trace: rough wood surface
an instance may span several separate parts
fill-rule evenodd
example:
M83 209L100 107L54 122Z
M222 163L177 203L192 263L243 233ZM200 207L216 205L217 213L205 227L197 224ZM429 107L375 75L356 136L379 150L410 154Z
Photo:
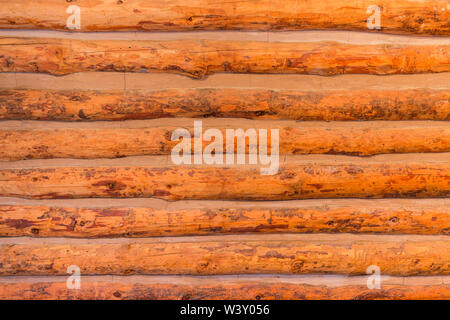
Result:
M44 159L51 158L79 158L83 159L110 158L129 156L156 155L170 154L173 148L180 140L172 141L172 133L179 128L187 128L194 138L194 119L134 121L112 123L104 122L67 124L55 122L39 122L9 121L3 122L0 131L0 160ZM278 121L261 121L234 119L210 119L202 121L202 133L211 128L218 129L226 138L226 130L254 129L258 136L255 146L260 147L258 129L266 129L269 134L273 128L279 130L279 154L342 154L364 156L379 154L435 152L450 152L450 122L437 122L433 121L423 122L363 122L337 123ZM203 149L212 144L210 140L202 139ZM246 153L253 144L246 138ZM191 153L194 153L194 139L191 139ZM222 149L225 153L227 142L224 138ZM270 140L265 142L270 146ZM237 146L233 149L236 153Z
M85 71L154 72L174 72L201 79L208 74L219 72L258 73L286 73L309 74L328 76L342 74L375 74L380 75L443 72L450 72L450 46L446 44L441 45L395 44L348 44L336 42L273 42L257 41L173 40L167 41L77 40L73 39L24 38L0 37L0 72L36 72L60 75Z
M58 238L37 239L23 238L0 238L0 255L1 259L0 276L19 275L66 275L68 266L79 265L82 275L183 274L190 275L234 274L307 274L327 273L351 275L365 275L368 267L374 265L379 267L383 275L407 276L416 275L450 275L450 240L448 236L408 236L297 234L267 234L261 235L178 237L91 240Z
M368 276L354 277L350 278L341 276L300 276L260 276L256 278L251 276L211 276L206 279L188 276L129 276L125 277L89 276L82 277L80 290L68 290L66 284L67 277L28 277L24 279L17 277L0 277L0 299L39 300L71 300L75 299L88 300L133 300L138 299L201 300L205 299L212 300L270 300L274 299L295 300L319 300L324 299L341 300L404 299L432 299L441 300L450 299L450 283L447 276L435 277L382 277L381 289L368 289L366 284Z
M170 203L159 200L128 199L124 200L98 200L86 199L82 200L32 201L18 200L12 201L8 198L0 199L0 237L30 236L35 237L77 237L82 238L105 237L141 237L198 235L252 232L258 233L291 232L306 233L315 232L346 233L445 234L450 234L450 199L429 199L409 200L405 199L379 200L310 200L275 202L234 202L182 201Z
M415 89L393 90L368 89L364 90L323 90L318 92L303 90L280 90L241 88L182 88L150 91L98 90L56 90L6 89L0 90L0 120L43 120L78 121L148 119L171 117L228 117L258 119L329 120L450 120L450 90Z
M450 153L436 154L398 154L375 156L368 158L323 155L285 156L281 158L278 172L274 175L261 175L261 165L173 165L169 156L148 156L107 160L71 160L67 159L29 160L13 162L0 162L0 195L42 199L48 198L121 197L153 197L171 200L190 199L253 200L278 200L347 197L357 198L450 197Z
M107 0L94 1L82 0L71 3L65 1L47 0L38 2L30 0L0 0L0 28L33 28L67 30L66 21L69 16L66 12L67 7L73 3L81 8L81 31L131 30L184 30L221 30L228 29L251 30L289 30L332 29L369 31L366 21L372 13L367 13L369 6L378 5L381 10L381 32L439 35L450 35L449 16L450 8L446 0L426 0L422 1L406 0L380 0L376 2L365 0L341 0L313 1L277 0L219 2L205 0L198 0L187 2L183 0L158 1L130 0L125 1Z

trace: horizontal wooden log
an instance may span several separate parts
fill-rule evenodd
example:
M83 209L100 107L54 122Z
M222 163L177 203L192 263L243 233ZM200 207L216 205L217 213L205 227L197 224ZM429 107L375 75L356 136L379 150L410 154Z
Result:
M75 265L79 267L82 275L183 274L187 275L238 274L310 274L327 273L351 275L365 275L368 267L373 265L378 266L383 275L409 276L416 275L450 275L450 240L448 236L398 236L374 235L278 234L248 235L154 238L89 240L60 238L35 239L25 238L0 238L0 255L1 259L0 276L19 275L66 275L68 266Z
M0 37L0 72L36 72L60 75L85 71L154 72L172 72L200 78L212 73L221 72L254 73L288 73L311 74L327 76L342 74L378 74L376 75L446 72L450 71L450 46L446 44L439 45L399 44L349 44L334 42L276 42L252 41L177 40L167 41L77 40L73 39L23 38Z
M176 120L161 120L118 123L88 123L66 124L50 122L3 122L0 131L0 160L44 159L51 158L111 158L129 156L156 155L170 154L172 150L181 140L172 140L172 133L179 128L186 128L194 138L194 119ZM363 156L394 153L450 152L450 122L378 122L337 123L278 121L259 121L235 119L210 119L202 121L202 133L211 128L218 129L225 138L227 130L255 130L258 138L255 144L248 139L245 140L246 152L252 147L261 148L258 131L265 128L269 135L272 129L279 129L279 154L342 154ZM204 149L213 142L203 138L202 145ZM226 152L228 140L223 138L222 152ZM194 141L192 137L190 153L194 153ZM234 153L239 145L234 143ZM265 142L270 146L270 140Z
M184 201L169 203L159 200L126 199L120 200L103 200L83 199L75 200L41 201L10 200L10 198L0 199L0 237L18 237L22 236L41 237L76 237L83 238L106 237L139 237L200 235L250 232L259 233L289 232L308 233L319 233L323 232L338 233L350 232L355 233L431 234L450 234L450 199L427 199L411 200L407 199L373 200L310 200L275 202L236 202Z
M54 198L115 197L153 197L171 200L190 199L253 200L277 200L348 197L355 198L397 198L450 197L450 156L447 152L436 154L413 154L377 156L370 158L319 155L287 156L281 158L278 171L275 175L262 175L261 169L270 167L265 165L174 165L167 156L153 156L107 160L29 160L13 162L0 162L0 195L42 199Z
M74 3L81 8L80 30L86 31L133 30L168 31L241 29L248 30L288 30L333 29L370 31L366 22L373 12L368 10L370 6L379 5L381 20L381 30L373 30L385 32L442 35L450 35L448 25L450 8L446 0L426 0L422 1L404 0L380 0L375 3L368 0L360 0L299 2L294 0L214 2L203 0L187 2L183 0L158 1L130 0L125 1L107 0L95 1L79 0ZM68 30L66 23L69 16L66 11L71 4L63 1L51 0L42 1L22 0L11 1L3 0L0 7L0 28L22 28Z
M189 276L133 276L122 277L92 276L82 276L80 289L76 290L67 289L67 277L0 277L0 300L120 300L155 299L174 300L282 300L377 300L381 299L412 300L420 299L429 300L433 299L440 300L450 299L450 284L448 276L434 277L381 277L381 289L371 289L367 287L367 276L346 277L342 276L324 276L300 275L296 276L255 276L212 276L205 278L201 278Z
M78 121L148 119L171 117L230 117L255 119L334 120L450 120L450 90L415 89L393 90L323 90L319 92L296 90L280 90L241 88L183 88L149 91L52 90L10 89L0 90L0 120L43 120Z

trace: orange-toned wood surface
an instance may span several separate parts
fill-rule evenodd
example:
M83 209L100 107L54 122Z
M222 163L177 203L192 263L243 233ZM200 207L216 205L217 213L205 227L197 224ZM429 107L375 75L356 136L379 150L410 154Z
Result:
M270 166L254 165L173 165L169 156L157 156L103 160L30 160L14 162L0 162L0 195L42 199L56 198L113 197L152 197L170 200L192 199L247 200L279 200L345 197L360 198L448 197L450 193L450 157L448 153L439 153L432 155L392 155L374 156L368 159L355 157L319 155L315 156L293 156L281 157L278 173L271 175L261 175L261 168Z
M305 234L289 235L245 235L160 238L110 239L92 241L88 240L51 238L40 241L17 238L0 238L0 254L2 261L1 276L20 275L66 275L68 266L74 265L79 266L82 275L188 274L192 275L235 274L305 274L329 273L351 275L365 275L368 267L372 265L378 266L384 275L408 276L415 275L445 275L450 274L449 236L425 236L335 235Z
M99 90L58 90L6 89L0 90L0 120L44 120L77 121L147 119L174 117L228 117L258 119L327 120L450 120L450 91L445 89L439 90L427 89L379 90L375 89L357 90L323 90L318 92L303 90L281 90L238 88L182 88L149 91Z
M169 0L74 0L0 0L0 221L0 299L450 299L450 41L450 5L448 0L329 0L319 1L269 0L224 2ZM217 146L209 159L223 160L211 165L196 155L189 164L177 165L170 153L178 142L170 139L175 129L185 128L194 136L194 121L202 121L203 130L218 129L227 144L226 129L279 129L279 160L272 154L273 175L263 174L270 164L250 163L248 155L230 164ZM79 32L67 33L68 6L81 8ZM81 268L81 290L71 290L67 287L71 265ZM369 30L367 22L375 6L380 9L380 29ZM381 289L369 289L370 269L380 268ZM249 139L243 148L234 147L235 153L247 153L251 144L262 145ZM211 142L203 139L203 149Z
M392 44L388 45L376 44L348 44L336 42L278 42L252 41L177 40L169 41L81 40L68 39L0 37L0 72L36 72L60 75L85 71L152 72L174 72L196 78L202 78L209 74L218 72L257 73L287 73L308 74L329 76L343 74L375 74L379 75L450 72L450 45L442 45Z
M406 300L427 299L450 299L450 286L447 277L404 277L392 278L382 281L381 290L371 290L367 288L366 281L367 277L356 277L348 278L335 276L331 279L324 277L317 279L301 276L293 278L273 277L258 277L242 276L238 279L226 276L203 279L186 276L180 277L170 276L160 277L156 276L122 277L98 277L83 277L80 290L68 290L66 284L66 277L28 277L25 281L16 277L0 283L0 299L61 300L72 300L76 299L89 300L127 300L132 299L207 300L225 299L264 300L280 299L293 300L317 300L321 299L342 300L347 299L351 300L392 299Z
M250 30L294 30L317 29L335 29L369 31L366 20L374 13L367 8L376 4L380 7L382 32L438 35L450 35L448 22L450 18L450 8L446 0L380 0L376 2L368 0L328 0L316 1L272 0L217 2L206 0L185 1L181 0L154 0L150 2L143 0L98 0L94 2L89 0L66 1L48 0L38 2L30 0L0 0L0 28L33 28L67 30L66 21L69 16L65 11L69 6L75 4L81 8L81 21L80 30L85 31L128 30L173 31L184 30L222 30L227 29Z
M228 140L225 139L227 130L255 130L259 140L244 139L239 145L245 145L247 153L250 145L261 148L259 129L267 129L269 140L264 142L270 147L271 130L276 129L279 133L279 154L343 154L364 156L393 153L450 152L450 122L393 122L337 123L278 121L243 121L239 119L216 119L202 121L202 133L211 128L220 130L224 138L222 150L226 153ZM175 145L180 143L180 139L172 140L172 132L179 128L187 128L194 138L194 119L174 121L165 119L152 121L117 123L64 124L52 122L4 122L0 132L0 160L11 160L59 158L111 158L128 156L157 155L170 154ZM212 143L208 140L202 139L203 149ZM194 139L191 139L191 153L194 153ZM238 145L235 144L234 151L238 151Z
M5 237L29 236L34 237L76 237L80 238L176 236L217 234L253 232L258 233L344 233L443 234L450 235L450 203L449 199L385 200L309 200L282 202L228 202L186 201L167 203L163 201L131 199L113 201L109 199L95 205L92 200L62 201L55 202L43 201L9 201L5 197L0 203L0 236Z

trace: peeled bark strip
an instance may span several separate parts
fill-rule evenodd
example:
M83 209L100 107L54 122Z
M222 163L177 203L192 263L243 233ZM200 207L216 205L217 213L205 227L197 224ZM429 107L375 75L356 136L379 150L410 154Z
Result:
M365 300L392 299L401 300L432 299L441 300L450 299L450 283L447 276L439 277L382 277L381 284L381 289L373 290L368 289L366 276L348 278L343 276L300 276L260 276L256 278L252 276L211 276L207 278L202 278L186 276L129 276L125 277L89 276L83 276L80 290L67 290L66 277L29 277L22 279L15 277L6 277L0 278L0 300L7 300L17 299L22 300L118 300L155 299L176 300L274 300L278 299L291 300L319 300L323 299L332 300Z
M287 232L310 233L346 233L445 234L450 234L450 200L446 199L396 200L307 200L283 202L227 202L185 201L169 203L158 200L141 200L137 199L117 200L102 200L98 205L91 199L73 201L69 200L47 201L12 201L0 199L0 237L30 236L35 237L75 237L79 238L112 237L139 237L201 235L250 232L261 233Z
M362 158L342 156L289 156L281 157L278 172L273 175L263 175L261 169L270 165L238 165L174 165L169 157L163 156L136 157L107 160L29 160L13 162L0 162L0 195L40 199L63 198L110 197L152 197L170 200L193 199L250 200L284 200L318 198L338 198L342 197L361 198L399 198L450 197L450 153L438 154L414 154L375 156L371 158Z
M442 72L450 71L450 45L392 45L388 44L370 45L358 45L333 42L276 42L246 41L179 40L167 41L75 40L39 38L16 38L2 37L0 41L0 72L37 72L58 75L87 71L154 72L172 72L200 78L212 73L221 72L254 73L286 73L309 74L328 76L342 74L374 74L379 75Z
M55 90L9 89L0 90L0 120L44 120L77 121L148 119L175 117L228 117L258 119L328 120L450 120L450 90L416 89L394 90L323 90L319 92L306 91L234 88L208 88L202 89L187 88L150 91Z
M0 239L0 255L2 263L0 270L1 276L20 275L67 275L67 268L72 265L80 266L81 275L124 275L147 274L218 275L231 274L307 274L328 273L351 275L365 275L368 267L374 265L379 267L383 275L407 276L418 275L450 275L450 239L446 236L391 236L345 235L281 234L277 235L258 235L222 236L142 238L132 240L124 239L84 240L61 238L46 239L8 238Z
M157 1L131 0L124 1L108 0L95 1L79 0L75 3L81 10L80 30L85 31L133 30L166 31L209 30L291 30L334 29L370 31L366 22L373 12L367 13L369 6L378 5L381 11L381 30L373 30L382 32L439 35L450 35L449 18L450 7L445 0L426 0L422 1L404 0L380 0L376 2L365 0L346 0L312 1L278 0L215 2L200 0L188 2L184 0ZM0 8L0 28L46 29L67 30L66 22L69 15L65 10L72 4L64 1L50 0L43 1L21 0L12 1L2 0Z
M51 158L79 158L83 159L110 158L129 156L156 155L170 154L180 140L172 141L172 133L179 128L187 128L194 138L194 119L176 120L164 120L115 123L64 124L51 122L4 122L0 131L0 160L44 159ZM213 119L202 121L203 132L211 128L218 129L225 138L227 130L254 130L259 137L255 144L247 139L241 144L246 146L246 153L252 145L261 148L259 130L264 129L270 134L272 129L279 129L279 154L341 154L365 156L378 154L434 152L450 152L450 122L401 122L329 123L313 122L269 121L258 121L235 119ZM222 151L226 151L227 139L223 138ZM213 142L203 139L203 149ZM191 139L191 153L194 153L194 139ZM238 148L236 143L234 153ZM266 142L270 146L270 140Z

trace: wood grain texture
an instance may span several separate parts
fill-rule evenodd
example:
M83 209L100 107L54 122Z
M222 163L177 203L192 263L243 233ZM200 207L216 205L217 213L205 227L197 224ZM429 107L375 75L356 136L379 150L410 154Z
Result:
M449 30L450 9L446 0L426 0L422 1L404 0L380 0L375 3L368 0L350 0L340 1L336 0L318 1L273 0L251 1L216 2L205 0L198 0L187 2L183 0L158 1L130 0L125 1L107 0L96 1L80 0L75 2L81 9L81 31L131 30L168 31L205 30L290 30L325 29L357 30L369 31L366 21L372 14L367 12L369 6L376 4L381 8L381 32L435 35L450 35ZM0 28L32 28L66 30L66 21L69 16L66 12L67 7L75 3L53 0L37 1L27 0L18 0L14 1L2 0L0 8Z
M450 6L447 0L380 0L382 30L367 30L369 0L318 1L272 0L230 2L138 0L14 1L0 0L0 29L18 29L1 31L0 47L0 120L21 120L0 122L0 198L0 237L0 299L409 299L450 299L450 205L450 124L450 97L447 81L440 77L450 71ZM180 126L192 130L193 118L220 118L204 120L204 128L276 128L280 130L280 168L275 176L260 175L263 165L174 165L168 155L176 142L170 141L171 132ZM25 73L46 77L99 71L115 77L98 85L76 84L83 76L62 83L62 91L45 82L27 90ZM81 31L194 31L187 32L71 33L34 30L24 39L20 29L66 30L67 6L81 6ZM314 77L325 79L372 76L371 84L322 87ZM254 74L271 77L301 76L311 79L311 86L266 84ZM137 84L144 73L166 74L192 81L148 86L157 78ZM67 266L81 266L82 290L66 290ZM368 290L366 270L371 265L379 266L384 279L381 290ZM247 76L248 82L197 81L215 73ZM312 122L296 123L288 120L411 120L338 123ZM375 32L431 36L435 37L391 36ZM141 120L121 122L91 122L99 120ZM334 30L320 31L276 32L284 30ZM62 123L24 120L79 121ZM248 34L237 30L263 31ZM377 199L331 199L327 198L373 198ZM340 31L335 30L368 31L373 33Z
M313 156L286 156L281 159L278 172L274 175L261 175L261 165L173 165L167 156L157 156L115 159L111 160L29 160L14 162L0 162L0 195L42 199L54 198L115 197L152 197L170 200L191 199L252 200L285 200L296 199L350 197L355 198L395 198L450 197L450 158L448 153L416 154L374 156L368 159L355 157L319 155Z
M119 277L95 276L83 276L80 290L69 290L66 286L66 277L29 277L25 280L17 278L0 278L0 300L7 300L17 299L22 300L125 300L154 300L158 299L177 300L288 300L319 300L323 299L340 300L370 300L393 299L402 300L431 299L441 300L450 299L450 285L447 277L391 277L387 279L382 278L382 287L378 290L369 290L366 285L367 277L355 277L349 278L340 276L326 277L303 276L277 277L272 276L264 277L241 276L237 278L233 276L212 276L205 279L187 276L180 277L174 276L135 276Z
M374 265L379 267L383 275L407 276L416 275L450 275L450 239L446 236L402 236L358 235L268 234L261 235L175 237L123 239L87 240L60 238L35 239L23 238L2 238L0 245L0 255L2 263L0 270L1 276L22 275L66 275L69 265L79 266L82 275L123 275L156 274L211 275L238 274L326 274L365 275L367 267Z
M225 139L227 130L255 130L259 140L252 142L248 139L234 145L234 153L240 144L245 145L245 153L253 146L261 148L259 129L265 130L269 133L274 129L279 130L279 154L342 154L364 156L379 154L435 152L450 152L450 122L391 122L337 123L278 121L258 121L235 119L212 119L202 121L202 133L211 128L220 130L223 137L222 151L226 152L227 139ZM52 122L3 122L0 132L0 160L44 159L51 158L79 158L83 159L110 158L129 156L156 155L170 154L174 146L180 143L180 139L172 140L172 133L179 128L186 128L194 138L194 119L172 120L163 119L152 121L130 121L119 123L64 124ZM204 150L212 141L203 138L202 143ZM194 139L191 139L191 153L194 153ZM269 138L268 142L269 148L271 143Z
M140 237L202 235L251 232L256 233L272 233L276 232L291 233L308 233L315 232L346 233L439 234L450 234L450 199L391 200L307 200L283 202L232 202L182 201L171 203L147 199L143 204L139 199L119 200L103 200L100 206L90 199L71 201L61 200L55 203L47 201L10 201L0 200L0 237L72 237L83 238L106 237Z
M0 120L43 120L76 121L147 119L174 117L229 117L255 119L327 120L450 120L450 90L421 89L383 90L370 89L362 90L323 90L318 92L297 90L280 90L241 88L182 88L150 91L146 90L127 91L121 90L58 90L6 89L0 90Z
M308 74L328 76L342 74L375 74L379 75L445 72L450 71L450 45L411 45L393 44L363 45L332 42L276 42L248 41L181 40L165 41L77 40L38 38L22 38L0 37L0 72L37 72L58 75L87 71L154 72L172 72L187 75L194 78L202 78L208 74L219 72L254 73L287 73Z

